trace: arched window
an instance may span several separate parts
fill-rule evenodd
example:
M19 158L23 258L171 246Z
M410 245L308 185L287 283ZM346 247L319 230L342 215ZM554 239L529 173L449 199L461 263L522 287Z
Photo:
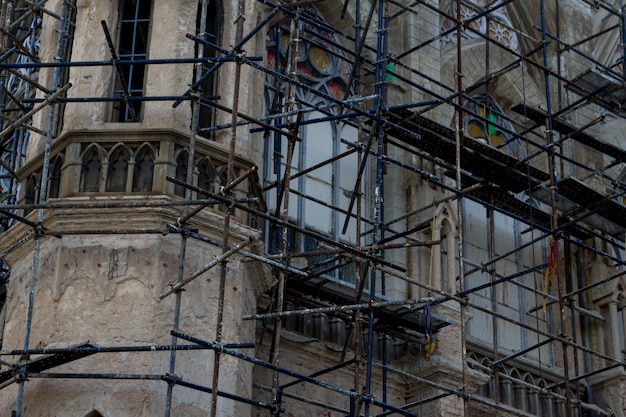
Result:
M152 4L152 0L120 0L120 15L118 49L119 60L126 61L147 59L148 41ZM143 96L144 90L145 64L133 63L120 63L120 71L116 74L114 95L121 98L128 94L131 98ZM138 100L120 100L114 104L112 122L135 122L141 120L142 102Z
M349 79L351 64L343 53L339 43L319 12L312 6L305 6L298 20L299 36L297 62L298 80L311 88L297 87L295 93L296 106L302 111L302 121L298 136L303 140L296 142L291 169L292 176L308 168L316 167L290 182L289 217L297 226L318 232L338 241L356 243L356 226L353 218L346 234L340 234L345 216L339 213L347 211L358 171L357 155L353 153L338 159L333 158L351 149L341 139L351 142L357 142L357 130L351 120L339 122L330 119L338 114L332 103L332 98L343 99L351 94ZM267 45L268 67L284 73L289 59L291 44L289 29L291 21L287 18L270 30ZM287 152L287 139L284 135L272 134L266 142L264 176L269 182L276 183L280 182L285 171ZM274 123L280 126L288 120L279 115L289 109L285 104L287 91L284 84L270 75L266 79L265 103L267 112L275 115ZM343 268L339 258L315 255L307 259L308 266L329 276L353 282L355 275L350 269ZM320 251L317 241L309 236L294 234L293 241L294 251ZM279 208L277 200L280 194L275 187L268 191L267 200L270 211L275 211ZM271 252L279 249L277 235L279 230L268 230L269 245Z
M512 405L519 409L524 410L528 410L528 396L524 385L514 381L513 388L513 401ZM523 379L518 370L514 368L510 375L517 380L522 382Z
M80 192L98 192L100 189L100 184L102 164L101 153L96 146L90 146L84 154L82 158L82 162L80 186Z
M30 177L26 185L24 199L25 204L34 204L38 202L39 183L37 179L37 176L33 174ZM25 215L33 210L32 209L25 209Z
M63 159L61 155L56 157L51 165L50 171L50 175L48 193L48 198L59 198L60 187L61 171L63 163Z
M202 189L212 192L216 191L216 187L220 185L220 178L216 168L209 157L206 157L199 160L197 164L198 172L198 182L197 186Z
M221 39L221 33L223 18L223 11L220 3L216 0L209 0L203 34L201 32L202 2L198 3L197 19L196 24L196 34L201 37L212 43L219 44ZM200 111L198 124L199 134L205 137L209 137L211 133L209 129L213 123L214 115L214 109L205 103L200 102ZM212 96L216 94L217 80L218 75L216 70L203 80L200 86L200 93L204 96ZM201 50L204 58L213 58L217 56L216 51L212 48L201 45L196 42L195 51L195 56L198 57ZM202 65L202 75L213 68L213 61L204 61ZM194 71L194 79L196 74Z
M128 150L123 146L118 146L110 153L108 168L106 186L106 191L111 192L122 192L126 191L126 187L128 175L128 169L130 154Z
M510 378L507 377L509 370L503 367L500 367L500 402L509 405L513 405L513 384Z
M466 134L480 141L500 149L510 155L518 159L522 159L526 157L526 152L519 139L514 136L515 131L512 125L494 99L485 94L481 94L469 100L465 101L464 106L465 112L463 120Z
M95 410L92 411L85 415L85 417L103 417L103 415L99 412Z
M539 390L531 388L528 390L526 411L530 412L532 414L537 414L540 408L539 397ZM534 378L530 374L526 374L525 379L524 377L524 382L533 386L536 386L537 384Z
M175 178L181 181L186 181L186 177L189 155L187 150L181 150L176 159L176 169ZM179 196L184 197L185 195L185 187L180 185L176 184L174 188L174 193Z
M151 191L153 186L154 168L154 152L148 145L144 145L135 153L135 160L132 191L135 192L144 192Z

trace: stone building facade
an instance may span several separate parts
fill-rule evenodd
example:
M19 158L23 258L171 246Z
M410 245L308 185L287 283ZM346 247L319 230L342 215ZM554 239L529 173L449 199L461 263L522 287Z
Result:
M623 71L623 16L615 1L341 1L298 2L292 5L267 1L235 0L49 0L36 7L26 1L2 1L4 102L3 146L12 144L18 157L3 165L3 191L0 249L3 276L1 325L0 416L336 416L379 415L626 416L623 361L626 333L624 266L623 120L619 103Z

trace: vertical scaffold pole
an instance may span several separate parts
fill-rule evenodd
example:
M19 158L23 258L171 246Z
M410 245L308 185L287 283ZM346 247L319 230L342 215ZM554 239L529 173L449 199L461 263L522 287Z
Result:
M26 351L29 347L34 307L36 286L39 269L39 257L43 234L41 226L44 218L44 208L38 208L36 223L38 227L34 240L33 264L31 274L23 347ZM61 17L59 23L55 60L60 61L65 60L68 44L68 39L74 23L75 13L74 0L63 1ZM48 179L52 139L54 135L56 111L56 101L52 101L49 107L48 124L46 132L43 163L38 203L43 205L47 199ZM16 403L16 417L22 417L22 411L24 392L26 378L20 378ZM54 68L51 92L53 93L60 89L65 69L61 65ZM21 360L19 372L23 374L26 360Z
M235 74L233 90L231 121L231 133L227 171L227 184L230 184L234 179L234 161L236 145L237 131L237 122L239 110L239 100L241 79L242 59L235 59ZM221 344L222 338L225 298L226 277L228 269L226 262L222 262L220 266L218 297L218 305L216 319L215 341ZM214 357L212 383L212 389L213 393L211 404L211 411L210 416L214 417L218 416L217 408L218 392L219 385L221 358L221 353L216 351ZM237 14L235 22L235 45L240 45L243 36L245 9L245 0L239 0L237 7ZM230 224L232 213L232 208L230 204L226 207L224 215L222 242L222 255L229 251L230 229ZM234 51L239 57L242 53L239 48Z
M456 0L457 38L457 54L456 77L457 105L456 109L457 119L457 124L455 134L455 171L456 187L459 191L463 189L461 170L461 152L463 145L464 134L463 107L463 78L462 55L462 19L461 0ZM465 291L464 256L463 223L463 203L462 194L457 201L457 212L458 224L457 228L458 240L459 292ZM466 339L466 330L465 326L466 316L466 307L464 303L460 303L460 333L462 377L462 387L463 391L467 385L467 362ZM466 397L464 395L463 400L464 415L468 415L469 409Z
M374 226L372 238L372 246L377 246L379 241L384 238L384 130L382 125L378 123L374 132L377 140L376 163L376 175L374 209ZM375 87L375 112L380 115L385 106L386 90L385 82L386 78L386 34L385 5L384 1L379 0L377 4L378 26L376 56ZM368 315L368 346L366 370L366 394L369 398L372 394L372 377L374 334L374 310L369 310ZM377 275L375 266L372 266L370 281L370 301L375 302L377 289L376 285ZM364 406L364 417L370 417L370 405L367 401ZM384 275L381 272L381 293L385 290ZM383 396L387 397L385 393L385 372L383 372ZM382 249L379 256L384 257Z
M189 138L189 150L186 171L186 183L189 184L193 183L193 173L194 167L196 135L198 128L200 116L200 101L196 98L193 102L191 124L191 132ZM184 265L186 253L188 234L183 232L181 236L179 251L179 257L177 279L177 283L181 283L184 278ZM174 331L178 331L180 322L180 317L183 291L176 291L175 300L174 313L172 327ZM200 7L200 14L199 29L200 37L206 30L206 25L208 10L208 4L209 0L202 0ZM170 417L172 407L173 391L175 384L170 383L167 388L165 410L165 417ZM176 365L176 348L170 352L169 365L169 375L175 375ZM205 46L199 42L197 45L197 57L203 59ZM197 62L195 70L195 79L199 79L202 75L202 64ZM185 198L187 201L191 200L191 190L185 187ZM172 346L176 346L178 342L176 337L172 335L171 342ZM189 211L189 206L184 206L182 215L186 215Z
M557 168L554 146L555 144L554 138L552 108L551 101L550 72L548 54L548 48L547 33L545 15L545 0L541 0L540 4L542 47L543 65L546 102L546 138L547 144L550 148L547 154L550 173L551 226L552 231L556 230L558 226L558 215L556 205L558 197L557 191L558 187ZM566 416L571 417L571 396L569 378L568 346L563 341L562 346L564 384L566 401ZM557 281L560 329L564 334L566 329L565 320L565 304L563 296L564 274L557 268L556 272L557 276ZM555 232L552 237L553 241L552 243L558 251L558 234Z

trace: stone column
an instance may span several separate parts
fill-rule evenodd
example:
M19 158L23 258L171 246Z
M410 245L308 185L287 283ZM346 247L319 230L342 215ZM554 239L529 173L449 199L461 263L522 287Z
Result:
M438 243L432 246L432 254L431 263L432 267L431 272L431 285L437 289L442 289L441 265L442 265L441 252L441 245L442 244ZM432 233L434 241L439 241L441 238L441 234L442 224L433 224L433 228Z
M79 191L81 170L82 166L82 161L80 157L81 146L80 143L71 143L66 147L64 162L61 172L59 197L66 197L74 194Z
M622 350L622 355L624 355L626 346L626 340L623 339L626 338L626 305L623 305L621 309L622 319L623 331L623 335L620 341L621 346ZM621 361L621 356L620 359Z
M448 281L446 290L451 293L456 293L456 261L455 257L456 253L456 234L451 225L450 224L450 228L446 235L447 245L447 265L448 273L447 275Z
M610 301L609 304L609 319L611 328L612 338L611 336L612 344L612 353L613 357L617 360L621 360L621 348L622 344L618 336L620 333L618 323L619 323L618 308L617 301Z

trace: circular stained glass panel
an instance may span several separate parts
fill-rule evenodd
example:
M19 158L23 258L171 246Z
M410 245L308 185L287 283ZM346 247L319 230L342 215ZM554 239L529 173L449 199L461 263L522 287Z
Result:
M323 74L329 74L331 70L330 58L327 52L320 48L316 46L311 46L308 51L309 59L312 67L316 70Z

